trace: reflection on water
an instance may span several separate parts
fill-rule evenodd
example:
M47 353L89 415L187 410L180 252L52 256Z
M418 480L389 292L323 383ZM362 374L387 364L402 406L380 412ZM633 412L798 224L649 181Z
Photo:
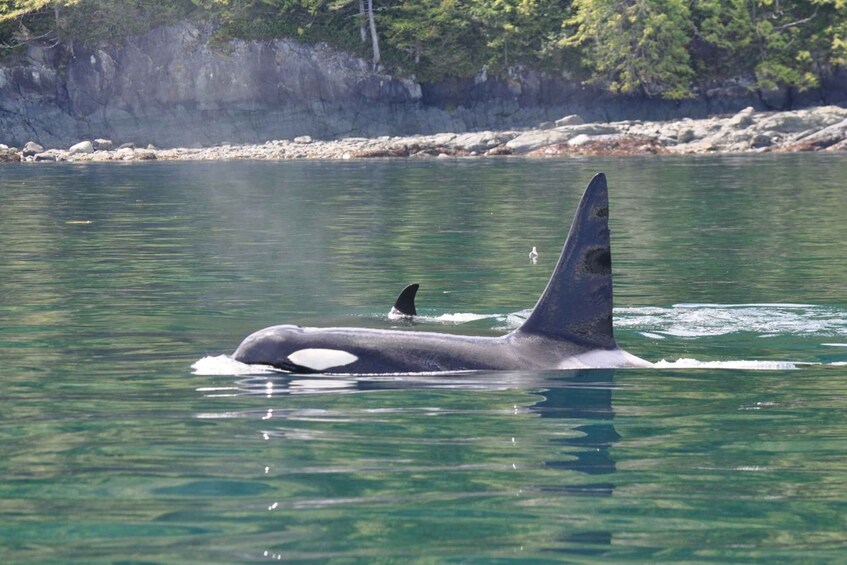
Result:
M388 430L402 424L417 437L415 420L436 418L466 421L466 432L458 437L425 432L414 440L424 451L412 459L395 453L396 445L384 451L378 447L392 437L369 441L372 456L352 459L336 456L323 457L321 466L304 468L294 474L308 473L310 483L319 475L354 477L370 474L394 476L411 472L424 480L438 482L434 475L459 476L471 473L480 478L505 471L513 478L498 486L492 480L465 484L450 496L473 506L486 499L511 498L528 503L546 497L607 497L613 495L615 464L610 449L621 439L613 424L614 370L588 370L542 373L473 373L418 376L303 377L296 375L262 375L239 379L233 387L206 387L199 391L212 398L235 397L264 398L272 407L261 410L197 414L202 420L245 419L263 423L259 432L264 442L280 442L289 451L308 446L309 451L320 449L321 444L357 444L371 429ZM542 541L517 536L511 543L512 530L504 529L498 545L520 544L521 551L603 555L602 546L612 544L613 531L586 528L578 524L550 524ZM404 494L381 487L382 499L350 492L341 498L269 499L266 511L276 513L309 509L410 504L431 499L431 493ZM456 408L451 401L421 405L403 405L404 399L434 393L438 399L448 399L443 393L485 395L490 393L515 394L532 401L494 410L482 406ZM480 416L499 420L519 418L523 425L505 428L514 435L494 441L478 428ZM294 553L286 544L277 544L261 554L273 558L313 558L319 555ZM275 460L269 453L264 468L265 477L287 475L286 461ZM296 409L284 401L293 395L300 398L321 398L325 402ZM480 461L459 455L432 457L446 448L455 452L490 451ZM542 458L520 456L519 444L528 439ZM217 486L191 484L184 487L193 493ZM375 408L365 408L363 398L380 400ZM344 408L347 395L356 395L359 401ZM506 457L501 464L490 461ZM397 479L384 478L388 484Z
M559 418L571 420L585 420L591 422L575 426L572 430L583 435L550 440L553 445L564 447L554 460L545 461L545 465L556 469L571 470L592 476L592 481L562 487L567 494L578 494L588 496L611 496L614 491L613 477L608 476L615 472L615 463L610 453L611 447L621 439L611 421L614 417L612 398L614 371L608 370L578 371L563 386L542 391L544 400L533 405L530 410L539 413L542 418ZM575 544L583 549L569 548L563 552L602 555L603 551L599 549L584 549L585 545L594 546L611 545L614 532L606 530L567 531L561 539L569 546ZM554 495L562 490L546 488ZM603 480L597 481L602 476Z

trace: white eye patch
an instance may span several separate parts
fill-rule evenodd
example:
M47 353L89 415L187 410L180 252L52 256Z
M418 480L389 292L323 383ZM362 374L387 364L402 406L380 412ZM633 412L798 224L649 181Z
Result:
M314 348L309 348L296 351L288 356L289 360L299 366L318 371L322 371L334 367L338 367L348 365L358 360L357 356L345 351L332 349Z

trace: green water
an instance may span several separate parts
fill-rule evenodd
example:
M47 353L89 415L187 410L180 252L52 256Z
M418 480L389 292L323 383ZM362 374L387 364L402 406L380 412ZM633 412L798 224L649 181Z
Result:
M216 563L281 561L384 562L844 562L847 556L847 163L842 156L789 156L560 160L485 160L93 165L7 165L0 168L0 557L2 563ZM252 330L278 323L393 327L385 315L403 285L419 281L417 329L498 335L518 325L545 286L584 184L596 170L609 175L618 343L633 353L662 365L646 370L478 374L411 378L343 378L245 374L224 357ZM542 255L534 266L526 255L533 244Z

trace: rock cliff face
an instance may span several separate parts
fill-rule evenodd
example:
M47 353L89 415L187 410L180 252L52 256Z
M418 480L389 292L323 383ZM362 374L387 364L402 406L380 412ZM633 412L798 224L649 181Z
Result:
M718 112L733 112L750 105L761 109L769 102L742 88L705 94L700 98L680 103L610 96L586 90L577 83L553 78L521 68L496 81L485 76L430 85L372 72L367 62L321 45L305 46L293 41L252 42L236 41L216 46L210 28L182 23L128 39L119 46L68 49L31 46L24 62L0 68L0 143L19 146L33 139L46 147L67 147L82 139L103 139L164 147L260 142L308 135L317 139L365 136L424 134L533 126L575 112L590 121L699 117ZM778 97L771 100L777 105L786 101Z
M0 69L0 142L20 145L32 138L47 146L63 146L81 139L102 137L155 145L188 145L228 141L251 142L304 135L331 137L355 134L380 135L398 127L414 128L416 124L403 122L419 104L421 93L418 83L371 72L366 62L323 46L304 46L292 41L254 42L235 41L219 47L210 42L211 31L182 23L130 39L118 48L76 49L71 52L31 47L27 63Z

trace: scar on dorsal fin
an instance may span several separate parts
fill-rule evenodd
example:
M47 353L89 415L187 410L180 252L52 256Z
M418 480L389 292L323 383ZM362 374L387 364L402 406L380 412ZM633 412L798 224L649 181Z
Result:
M581 199L560 257L546 288L539 299L531 315L517 331L522 333L539 334L559 340L573 342L590 348L611 349L617 348L613 333L612 316L613 305L610 236L608 225L608 191L605 175L599 172L589 183Z
M415 297L419 287L419 283L413 283L406 286L401 292L394 304L389 314L390 317L409 317L416 316L417 314L415 306Z

